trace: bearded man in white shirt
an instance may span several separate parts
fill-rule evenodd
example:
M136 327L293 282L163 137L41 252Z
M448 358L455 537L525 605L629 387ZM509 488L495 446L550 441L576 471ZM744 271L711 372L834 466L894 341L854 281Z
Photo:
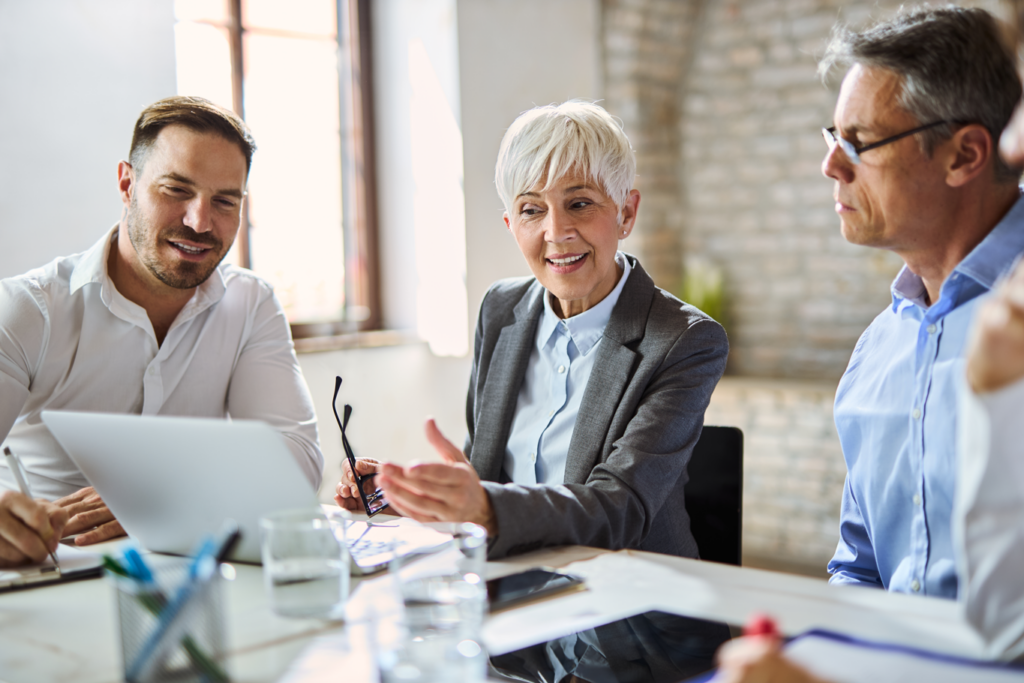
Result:
M323 468L312 401L298 365L284 313L270 286L251 272L221 262L236 237L255 142L245 124L232 113L199 97L172 97L145 108L136 124L128 161L118 163L118 188L124 206L120 221L87 252L61 258L21 276L0 280L0 440L20 457L37 503L10 492L17 487L9 469L0 464L0 527L0 565L38 560L45 544L53 548L59 535L80 534L75 542L82 546L123 534L122 528L40 420L42 410L79 410L120 413L262 419L278 429L313 487L319 486Z

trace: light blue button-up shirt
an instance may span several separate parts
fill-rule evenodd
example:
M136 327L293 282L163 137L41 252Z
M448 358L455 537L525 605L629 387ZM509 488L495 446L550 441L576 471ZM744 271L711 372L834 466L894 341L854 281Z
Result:
M956 383L962 373L965 342L980 296L988 292L1024 249L1024 200L1019 200L997 226L945 279L937 302L927 307L923 281L904 266L892 286L892 305L877 316L858 341L836 394L834 416L848 470L842 503L839 545L829 567L831 582L876 585L895 591L953 598L958 590L951 526L956 468L955 449Z
M567 453L584 392L594 366L597 347L632 267L622 252L616 252L616 261L624 270L614 290L600 302L584 312L562 320L552 309L549 293L544 295L544 309L519 395L503 466L504 472L513 483L563 485Z

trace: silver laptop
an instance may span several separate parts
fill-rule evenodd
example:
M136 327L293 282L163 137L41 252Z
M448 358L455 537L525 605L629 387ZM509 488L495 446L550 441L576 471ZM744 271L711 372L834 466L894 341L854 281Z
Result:
M129 535L149 550L188 555L204 535L218 532L225 518L235 519L242 531L241 539L231 558L248 562L260 562L259 517L274 511L317 506L316 494L278 432L265 423L256 421L55 411L44 411L41 417L53 435L90 482Z
M44 411L41 419L103 499L128 534L149 550L188 555L204 535L218 532L225 518L234 518L243 532L231 560L260 563L259 517L275 511L317 506L316 494L277 431L265 423L257 421L56 411ZM406 520L377 518L373 523L354 521L348 531L353 574L360 575L384 569L392 557L431 552L450 542L451 536Z

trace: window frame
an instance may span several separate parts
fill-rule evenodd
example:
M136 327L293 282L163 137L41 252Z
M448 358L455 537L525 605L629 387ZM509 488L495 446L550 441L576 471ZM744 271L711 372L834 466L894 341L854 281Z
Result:
M342 223L344 254L345 291L343 318L331 322L290 324L293 338L327 337L381 329L382 323L378 242L378 218L374 113L372 34L372 0L336 0L340 128L342 170ZM227 0L229 22L227 26L230 47L233 109L244 120L244 28L242 18L242 0ZM252 265L249 234L251 227L247 201L242 208L237 244L240 265L249 269Z

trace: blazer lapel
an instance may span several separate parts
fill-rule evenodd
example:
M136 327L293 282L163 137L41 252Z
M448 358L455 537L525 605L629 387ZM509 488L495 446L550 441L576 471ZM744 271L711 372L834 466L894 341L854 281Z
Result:
M565 484L582 484L586 482L604 450L607 433L624 391L631 377L637 354L628 345L643 337L655 289L653 282L634 257L626 255L631 260L632 270L616 304L597 349L598 354L582 400L568 451L564 477Z
M514 308L515 322L502 328L492 354L487 376L479 401L479 409L472 454L472 463L482 480L498 481L505 456L507 442L517 403L519 392L535 340L537 326L543 304L542 294L545 290L536 282Z

